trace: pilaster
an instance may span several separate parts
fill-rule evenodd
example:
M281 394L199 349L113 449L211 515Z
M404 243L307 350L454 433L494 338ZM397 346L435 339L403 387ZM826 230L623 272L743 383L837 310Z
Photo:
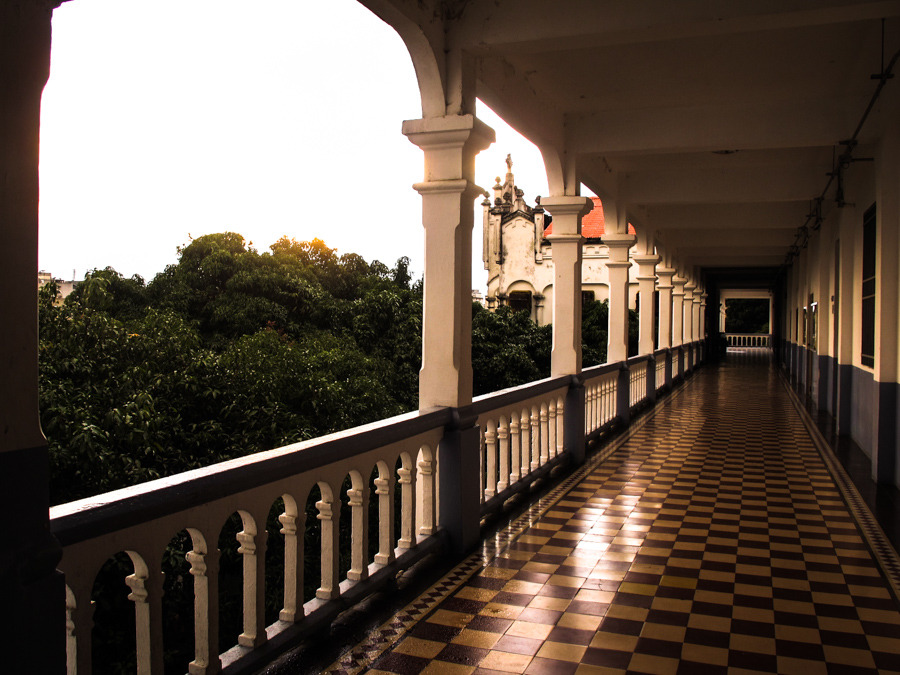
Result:
M636 255L632 258L638 265L638 274L637 278L639 285L640 300L639 315L639 355L652 354L654 350L654 337L656 332L654 307L656 300L655 296L656 284L656 266L661 258L657 255Z
M494 141L494 131L472 115L451 116L404 121L403 132L425 155L425 180L413 186L422 197L425 234L425 254L422 367L420 372L419 407L448 406L454 407L470 403L472 398L471 337L471 259L474 199L483 192L473 181L475 155Z
M684 316L683 312L685 295L684 288L687 281L683 278L676 276L672 279L674 288L672 292L673 300L672 314L673 318L672 347L683 345L683 334Z
M554 289L552 301L552 318L553 330L551 360L551 375L555 376L580 373L582 365L581 327L582 321L581 283L582 275L582 247L581 222L584 215L589 214L594 205L590 198L577 196L551 196L542 200L541 206L553 215L553 231L548 237L552 245L554 268Z
M683 344L690 344L693 340L693 295L696 284L692 282L687 282L684 287L683 310Z
M658 345L660 349L672 347L673 292L674 286L672 281L676 270L669 268L657 268L656 273L659 281L657 287L659 291L659 314Z
M606 234L602 240L609 248L609 258L607 263L609 282L609 317L607 362L625 361L628 356L628 279L631 264L629 257L629 250L636 240L635 235L625 234Z

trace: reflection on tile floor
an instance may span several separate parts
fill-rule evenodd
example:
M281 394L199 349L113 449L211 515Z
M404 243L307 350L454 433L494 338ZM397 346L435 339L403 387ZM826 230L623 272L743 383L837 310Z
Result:
M329 673L741 673L900 673L900 612L894 594L898 575L887 563L888 579L869 547L885 562L896 564L896 553L885 545L871 519L853 517L858 508L840 471L825 461L775 372L766 366L731 362L728 366L705 369L581 471L493 539L420 598L334 664Z

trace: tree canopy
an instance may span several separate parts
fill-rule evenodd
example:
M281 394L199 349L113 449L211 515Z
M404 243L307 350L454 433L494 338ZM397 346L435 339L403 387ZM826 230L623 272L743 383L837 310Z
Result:
M340 255L319 239L302 243L284 236L263 252L256 251L240 234L226 232L198 237L178 250L178 260L147 283L139 276L126 278L111 268L93 270L61 304L53 283L40 292L40 372L42 424L51 448L51 502L61 503L362 424L411 410L417 406L422 324L422 281L411 279L408 259L400 258L392 268L352 253ZM476 396L549 376L552 328L532 323L527 314L504 307L493 313L473 302L472 361ZM589 302L584 307L583 344L585 367L606 361L607 303Z

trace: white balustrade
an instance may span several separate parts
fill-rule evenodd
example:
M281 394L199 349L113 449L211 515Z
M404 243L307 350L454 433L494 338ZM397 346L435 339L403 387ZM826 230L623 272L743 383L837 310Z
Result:
M771 345L771 335L767 334L726 333L727 347L762 349L768 349Z
M534 473L561 454L563 439L563 414L569 382L567 378L557 378L476 398L473 404L478 414L477 423L481 431L481 470L482 476L481 503L484 504L496 497L505 495L532 482Z
M433 427L422 429L414 413L319 439L282 448L51 508L51 524L65 551L59 566L66 576L66 636L68 673L92 673L93 586L102 565L120 552L127 553L133 568L120 592L133 602L137 673L162 673L164 650L162 628L162 557L175 534L186 530L192 542L184 555L194 584L194 655L185 669L192 675L209 675L263 644L267 639L315 614L340 595L423 544L436 530L436 479L438 471L434 454L450 416L437 414ZM236 646L219 655L219 535L224 523L236 512L243 527L236 535L242 582L242 622ZM265 589L266 521L273 504L282 499L285 509L278 517L284 548L282 607L274 624L265 626ZM320 526L321 544L318 585L314 598L304 604L304 532ZM341 489L348 476L351 486L347 493L351 515L350 568L344 580L339 579L341 550L339 542ZM378 500L378 552L369 563L368 520L370 498ZM401 508L399 540L394 540L394 491L399 482ZM316 517L307 522L305 507L311 491L317 486L321 497L315 504ZM383 430L393 424L412 424L410 435ZM386 435L395 439L380 445L371 440ZM357 455L348 450L356 440L363 449ZM365 479L376 473L373 491Z
M618 363L614 368L609 366L585 370L585 434L589 435L600 430L612 421L617 416L618 376Z

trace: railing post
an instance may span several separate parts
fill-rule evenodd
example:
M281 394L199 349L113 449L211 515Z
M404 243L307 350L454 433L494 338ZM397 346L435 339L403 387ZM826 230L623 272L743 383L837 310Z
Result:
M438 448L439 527L449 534L451 553L455 556L460 556L473 548L480 539L479 465L480 431L476 423L477 417L469 406L454 409L454 420L446 429Z
M617 385L617 404L616 413L620 421L624 426L630 423L630 370L626 361L622 361L618 372Z
M574 466L583 465L585 458L585 396L584 379L582 374L571 376L571 383L566 396L564 408L564 434L563 443L564 451L569 455Z
M673 349L667 347L665 357L665 383L667 390L671 391L673 384Z
M646 399L651 405L655 404L657 397L656 393L657 389L656 380L656 355L651 351L650 355L646 363Z

